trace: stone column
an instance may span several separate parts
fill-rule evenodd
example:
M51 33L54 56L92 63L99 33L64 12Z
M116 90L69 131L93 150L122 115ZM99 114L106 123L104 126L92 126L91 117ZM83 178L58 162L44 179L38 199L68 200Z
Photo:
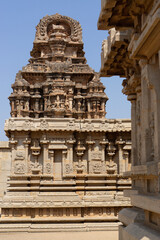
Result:
M136 94L133 94L128 96L128 100L131 101L131 124L132 122L131 126L131 130L132 134L131 135L132 147L131 158L131 162L132 166L136 165L137 155L137 143L136 139L137 133L136 118Z

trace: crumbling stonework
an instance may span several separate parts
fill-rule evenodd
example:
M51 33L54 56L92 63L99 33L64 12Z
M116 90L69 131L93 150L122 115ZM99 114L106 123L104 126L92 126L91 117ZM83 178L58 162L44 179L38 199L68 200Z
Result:
M102 51L102 57L101 76L107 76L118 75L125 78L122 83L123 87L123 93L127 95L132 107L132 150L131 171L124 175L132 177L132 189L130 193L126 191L125 196L131 196L131 204L137 208L129 209L125 209L120 212L119 218L123 224L120 228L120 240L133 239L149 239L156 240L160 239L160 184L160 165L159 161L160 155L160 135L159 130L160 122L159 105L160 91L159 92L160 63L160 0L149 0L145 1L135 0L128 1L112 0L101 0L102 6L97 28L109 30L110 37L103 42Z
M13 90L9 98L11 106L11 118L5 122L5 131L9 139L9 144L11 151L11 168L8 181L8 187L1 203L2 212L0 220L1 224L0 231L13 231L14 226L17 231L45 231L77 231L100 230L117 231L118 225L118 213L122 208L131 206L129 198L123 196L123 190L130 188L131 182L129 178L123 176L123 172L130 170L131 132L130 120L114 119L105 119L105 105L108 98L104 92L105 88L101 82L98 73L96 73L87 65L83 50L82 33L80 23L70 18L56 14L42 18L38 25L29 63L16 76L15 82L12 86Z

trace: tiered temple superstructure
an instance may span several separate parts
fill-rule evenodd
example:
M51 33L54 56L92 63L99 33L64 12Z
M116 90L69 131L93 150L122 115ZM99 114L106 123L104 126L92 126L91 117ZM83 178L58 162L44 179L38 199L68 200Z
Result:
M105 119L105 104L108 99L104 91L105 88L101 82L98 73L94 72L87 64L84 56L81 27L79 23L71 18L57 14L50 16L46 16L41 20L36 29L36 34L29 64L16 74L15 82L12 86L13 90L9 98L11 107L11 118L6 121L5 128L6 133L9 138L9 146L11 150L11 166L6 193L1 204L2 209L1 222L1 232L7 222L7 231L11 231L15 223L25 223L22 230L29 231L30 226L36 223L36 227L44 230L58 228L55 223L73 223L66 229L100 229L117 230L118 212L124 207L130 206L129 198L123 197L123 189L129 189L131 182L127 177L123 177L123 172L130 170L131 131L130 120L114 119ZM61 230L66 228L63 224Z
M131 202L134 207L129 209L123 209L119 215L119 219L124 224L120 227L119 236L119 240L145 239L156 240L160 239L160 104L160 41L160 0L101 0L101 10L98 24L98 28L102 30L104 29L109 30L109 36L107 40L104 40L102 48L102 55L101 76L107 76L118 75L124 77L123 84L123 93L127 95L129 101L131 101L132 123L132 149L131 172L124 174L132 178L132 191L125 191L125 196L131 196Z

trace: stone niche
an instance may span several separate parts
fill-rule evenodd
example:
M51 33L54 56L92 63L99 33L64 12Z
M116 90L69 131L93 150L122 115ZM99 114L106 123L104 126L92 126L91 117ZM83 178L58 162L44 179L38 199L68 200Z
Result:
M0 220L2 232L7 223L7 231L12 231L11 227L15 222L20 230L22 223L30 224L26 226L27 232L32 224L36 232L35 222L40 224L43 231L59 229L58 224L72 224L72 230L79 226L80 231L92 230L96 226L97 230L111 229L117 232L118 226L118 213L122 208L131 206L129 198L123 196L123 189L130 189L131 183L130 179L123 176L123 171L130 171L131 133L131 124L129 119L105 119L105 104L108 99L104 91L105 89L99 78L99 74L95 72L87 65L83 49L81 24L70 18L58 14L44 17L37 26L36 35L31 53L31 58L28 65L24 67L18 73L12 86L13 90L9 98L11 106L11 118L5 121L5 131L9 139L9 145L11 153L11 168L7 184L6 192L1 203L2 213ZM60 228L65 231L65 225Z

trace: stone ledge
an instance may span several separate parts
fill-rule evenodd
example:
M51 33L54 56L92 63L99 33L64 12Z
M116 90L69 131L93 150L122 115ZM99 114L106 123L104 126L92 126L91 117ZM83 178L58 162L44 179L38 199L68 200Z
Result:
M78 120L71 118L65 119L59 118L53 119L55 118L46 118L34 119L26 117L27 118L11 118L5 122L5 130L6 132L11 131L45 131L76 131L85 132L83 131L90 132L88 131L95 132L115 132L119 131L124 132L128 131L129 133L131 130L131 120L129 119L95 119Z
M2 149L5 148L3 149L9 148L9 142L7 141L0 141L0 149Z
M125 72L122 66L123 66L123 61L124 63L126 58L128 45L129 42L131 33L130 30L122 31L118 31L114 28L111 28L109 32L110 34L107 39L108 40L104 40L102 44L101 61L101 75L102 77L106 76L110 76L117 75L123 77L125 76Z
M0 233L5 232L16 232L28 230L26 231L30 232L36 232L43 231L41 232L50 231L57 231L61 232L63 231L67 232L71 231L97 231L102 230L102 231L106 230L113 231L118 230L118 226L121 225L119 222L107 223L97 223L92 222L94 223L84 223L66 224L61 224L63 223L56 224L52 223L48 224L46 222L45 224L41 223L25 223L19 224L15 223L9 224L5 223L1 224Z
M157 177L160 172L160 163L158 162L150 161L152 162L147 162L146 165L144 165L132 166L131 169L130 176L133 175L154 175L152 176L157 175Z
M118 218L124 225L128 226L130 224L135 222L136 220L136 222L143 221L144 219L144 212L142 210L135 208L126 208L128 209L123 209L119 212L119 216Z
M141 240L139 239L148 240L159 240L159 232L148 227L142 224L138 223L132 223L125 228L121 226L119 228L119 240L125 239L128 240Z
M138 190L128 189L127 189L123 191L124 197L126 197L130 198L132 195L137 194L138 194Z
M131 204L139 208L143 209L160 214L160 196L154 196L138 195L132 195L131 198Z

